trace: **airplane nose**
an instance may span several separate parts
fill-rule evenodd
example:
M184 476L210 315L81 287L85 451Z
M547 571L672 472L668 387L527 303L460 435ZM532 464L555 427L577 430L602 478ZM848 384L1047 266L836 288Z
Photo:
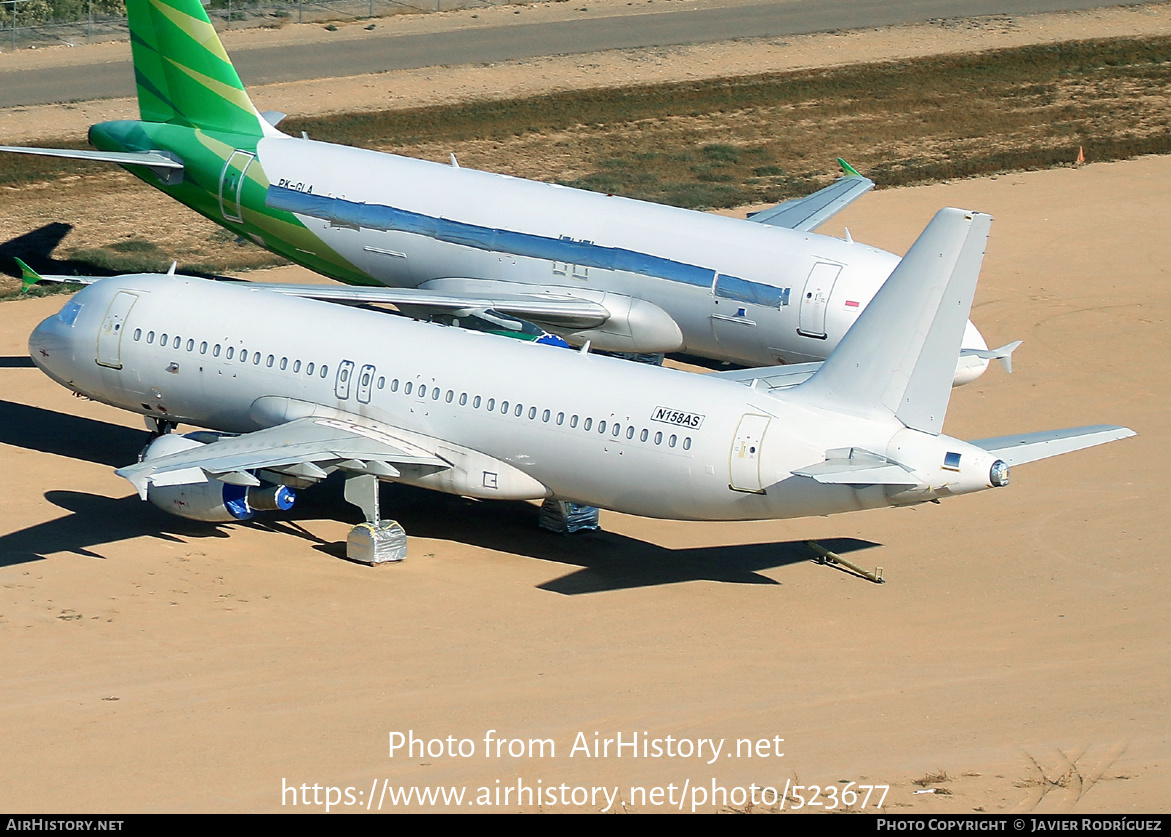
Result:
M62 312L45 319L31 333L28 343L29 354L34 363L48 376L62 385L70 386L62 375L62 370L68 367L72 357L71 325L67 325L62 319L62 314L67 313L65 308Z

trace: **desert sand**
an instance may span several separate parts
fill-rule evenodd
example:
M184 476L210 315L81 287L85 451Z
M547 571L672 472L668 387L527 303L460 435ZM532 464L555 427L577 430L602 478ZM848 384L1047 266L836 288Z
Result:
M308 494L293 513L249 524L213 526L180 521L142 503L112 469L132 461L147 438L139 418L71 396L30 365L26 335L62 298L0 303L0 671L0 752L7 767L0 808L32 812L299 811L339 787L340 810L392 808L383 787L453 787L506 811L638 811L745 808L739 797L700 801L697 788L890 785L881 805L886 812L1164 812L1171 756L1166 489L1170 280L1164 252L1171 192L1171 158L1146 159L871 193L822 229L902 253L939 207L952 205L989 212L995 220L973 316L991 345L1022 339L1012 376L997 367L954 394L945 430L963 439L1099 423L1126 424L1138 437L1014 469L1011 486L935 505L784 522L709 524L652 521L603 512L603 532L566 538L537 531L534 505L482 503L391 486L382 502L410 533L410 558L400 565L368 568L338 558L356 514L329 485ZM595 739L724 740L721 756L592 755ZM809 538L885 571L882 586L810 560ZM484 753L487 737L552 740L543 754ZM431 754L389 752L395 732L441 741ZM543 795L517 804L517 783ZM741 739L770 742L748 756Z

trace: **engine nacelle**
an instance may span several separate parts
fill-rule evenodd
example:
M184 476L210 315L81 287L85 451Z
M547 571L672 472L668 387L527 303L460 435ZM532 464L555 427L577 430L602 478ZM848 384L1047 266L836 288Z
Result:
M287 510L295 503L295 493L284 485L263 484L255 487L233 485L209 477L206 482L165 486L149 485L146 498L155 506L171 514L189 519L207 522L229 522L251 519L256 511ZM146 461L201 446L206 443L187 436L169 434L153 440L143 452L140 461ZM202 436L207 434L192 434L192 436Z

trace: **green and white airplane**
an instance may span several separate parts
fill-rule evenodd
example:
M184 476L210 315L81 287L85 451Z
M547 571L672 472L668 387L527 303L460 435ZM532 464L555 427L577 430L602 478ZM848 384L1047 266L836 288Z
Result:
M233 232L312 270L355 287L279 286L285 293L338 301L392 303L413 316L522 318L580 345L617 352L682 352L751 366L816 362L825 359L900 261L896 255L868 246L811 232L874 185L843 162L844 176L823 190L740 220L484 172L448 165L292 137L275 128L283 115L257 111L198 0L126 0L141 120L97 123L88 134L95 151L5 147L0 150L112 162ZM994 356L1007 366L1014 344L992 352L969 321L954 382L964 383L980 375Z

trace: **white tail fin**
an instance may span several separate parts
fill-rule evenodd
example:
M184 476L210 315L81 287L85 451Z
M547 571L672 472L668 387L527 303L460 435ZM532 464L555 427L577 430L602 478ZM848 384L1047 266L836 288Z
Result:
M939 211L828 359L811 379L799 387L803 396L840 411L863 415L886 411L894 414L907 427L936 435L940 434L951 391L956 365L977 282L991 222L988 215L950 208Z

